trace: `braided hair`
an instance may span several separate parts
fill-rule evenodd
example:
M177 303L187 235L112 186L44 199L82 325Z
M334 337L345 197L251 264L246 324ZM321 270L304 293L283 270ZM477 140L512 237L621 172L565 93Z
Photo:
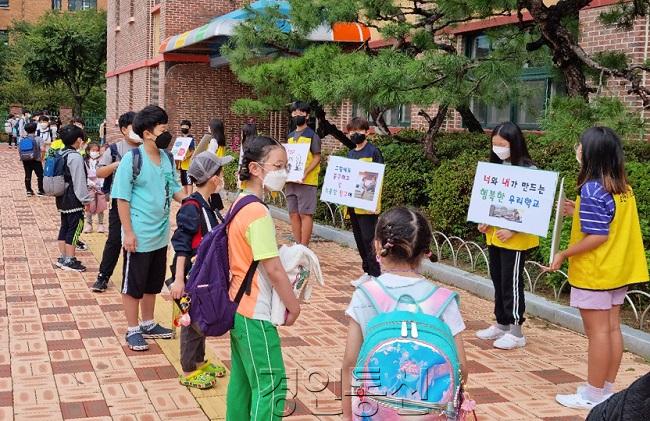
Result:
M262 162L268 155L271 150L276 147L282 147L276 140L270 137L262 136L257 136L247 140L246 144L244 147L242 162L239 172L239 177L241 181L246 181L252 178L249 168L250 163L255 162Z
M423 256L431 257L430 246L433 238L431 227L423 214L416 210L406 207L397 207L383 214L379 219L376 228L375 235L375 239L380 245L379 255L383 257L389 257L396 260L406 261L413 267L417 266Z

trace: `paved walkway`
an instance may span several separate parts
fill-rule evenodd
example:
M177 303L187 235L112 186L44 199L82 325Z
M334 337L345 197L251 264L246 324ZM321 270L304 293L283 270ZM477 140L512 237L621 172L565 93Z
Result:
M51 198L26 198L23 189L23 173L16 151L0 146L0 287L0 420L36 420L85 419L129 421L224 419L227 379L221 380L214 389L204 392L191 392L178 384L178 345L176 341L157 341L146 354L130 352L124 343L125 320L121 311L120 297L114 283L105 294L92 294L88 288L94 280L104 237L100 234L84 235L92 250L78 254L90 270L85 275L54 270L52 264L58 253L55 241L59 219ZM470 391L479 403L479 420L584 420L585 413L560 407L552 401L555 393L573 390L586 376L585 337L534 318L527 325L528 346L522 350L501 352L472 337L475 330L488 326L491 316L491 303L461 291L463 313L467 324L466 347L470 365ZM289 402L293 420L339 419L339 368L343 353L347 322L343 313L353 291L348 282L359 275L359 259L354 251L329 242L317 241L312 245L322 262L326 280L325 288L316 288L311 302L305 305L296 327L280 329L292 398ZM650 369L650 365L639 357L626 353L620 370L619 387L627 385ZM228 339L209 339L209 352L229 365ZM157 308L157 318L168 325L171 318L171 301L164 293ZM287 225L279 224L279 240L288 241Z

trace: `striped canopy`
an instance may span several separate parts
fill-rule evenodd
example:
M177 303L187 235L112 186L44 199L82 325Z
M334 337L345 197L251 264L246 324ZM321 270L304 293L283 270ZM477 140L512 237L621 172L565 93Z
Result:
M168 37L161 45L159 51L163 53L178 52L200 54L218 53L218 48L228 36L233 35L235 28L249 17L250 13L247 9L242 8L215 18L207 24L175 36ZM307 38L312 41L319 42L338 42L361 43L370 39L370 30L365 26L358 23L336 23L332 25L322 25L310 33ZM281 0L258 0L250 4L249 8L261 12L270 7L279 7L279 11L288 18L291 8L289 2ZM283 21L280 26L282 30L288 32L292 30L291 24L287 21Z

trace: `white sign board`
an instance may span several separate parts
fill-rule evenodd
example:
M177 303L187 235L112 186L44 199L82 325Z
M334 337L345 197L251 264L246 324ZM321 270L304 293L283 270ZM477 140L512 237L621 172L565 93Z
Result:
M550 256L549 264L552 264L553 260L555 256L558 252L560 247L561 238L564 221L563 206L566 199L564 188L564 178L562 178L560 184L559 192L556 207L556 212L554 226L552 236Z
M547 236L554 201L558 178L558 173L527 168L523 167L479 162L476 171L467 219L472 222L481 223L514 231L529 233L543 237Z
M194 139L189 137L178 137L175 141L173 146L171 152L175 160L180 161L184 160L189 150L191 144Z
M287 182L301 182L305 175L306 164L309 150L310 148L310 144L284 144L287 153L288 161L288 175Z
M321 195L321 201L333 203L374 212L377 210L380 193L382 189L385 165L335 156L330 156L325 177Z

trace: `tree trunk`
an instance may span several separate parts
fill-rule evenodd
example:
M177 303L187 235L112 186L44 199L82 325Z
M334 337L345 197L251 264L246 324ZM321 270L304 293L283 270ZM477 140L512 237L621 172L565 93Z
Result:
M75 103L73 106L73 116L80 117L81 117L83 108L83 104L85 99L79 96L75 96L74 99Z
M465 126L469 132L474 133L483 133L484 131L482 126L480 122L476 118L471 110L468 105L463 105L461 106L457 106L456 109L462 117L462 121Z
M438 109L436 116L432 118L423 110L419 111L419 115L424 117L428 124L428 129L423 138L423 145L426 158L436 166L439 162L437 155L437 149L436 138L442 125L443 124L448 112L448 105L441 105Z
M322 138L330 135L336 139L349 149L353 149L357 146L348 138L346 134L328 120L326 112L320 104L311 104L318 122L317 129L317 134Z
M391 135L389 127L384 117L385 109L374 108L369 112L375 124L376 130L379 134L387 136Z

